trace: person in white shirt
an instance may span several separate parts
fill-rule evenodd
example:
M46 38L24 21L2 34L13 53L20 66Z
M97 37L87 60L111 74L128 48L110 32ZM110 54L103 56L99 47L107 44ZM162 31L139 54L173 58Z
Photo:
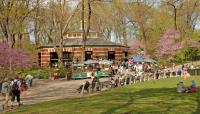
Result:
M190 69L194 69L194 66L193 63L190 67Z
M11 92L10 81L9 83L8 79L4 79L6 80L2 83L2 87L1 91L3 98L4 96L5 101L6 102L2 104L2 108L4 111L5 106L8 107L8 103L10 98L10 90Z
M28 86L31 87L32 87L33 77L32 75L28 74L25 78L26 82L28 82Z

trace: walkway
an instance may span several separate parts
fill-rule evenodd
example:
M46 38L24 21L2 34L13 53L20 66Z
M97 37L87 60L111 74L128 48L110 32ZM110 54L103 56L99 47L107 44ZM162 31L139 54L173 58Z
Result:
M21 94L22 98L21 102L22 100L23 105L27 105L34 104L46 101L56 100L57 99L72 98L76 98L81 97L81 94L77 92L77 90L76 89L80 87L80 85L84 83L87 80L91 83L92 79L77 80L71 80L69 81L65 79L59 80L41 80L35 79L33 83L33 87L30 89ZM106 81L109 79L107 78L101 78L100 81ZM1 95L0 98L0 105L1 106L3 99ZM1 108L0 106L0 108L0 114L2 110ZM89 95L91 95L98 94L96 93L92 94ZM87 94L83 96L87 96L90 94Z

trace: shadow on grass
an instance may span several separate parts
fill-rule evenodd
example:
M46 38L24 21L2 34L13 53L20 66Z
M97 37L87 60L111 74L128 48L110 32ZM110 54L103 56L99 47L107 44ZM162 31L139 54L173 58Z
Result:
M196 98L197 103L198 101L198 106L195 112L191 114L200 114L200 92L199 92Z
M106 111L105 111L100 114L111 114L115 113L132 114L150 113L154 114L167 113L182 113L199 114L200 112L200 98L199 93L176 93L176 88L152 88L150 89L145 89L140 91L134 92L129 91L131 92L114 92L115 95L114 95L116 99L113 99L113 101L123 100L127 102L123 103L119 103L113 104L113 106L107 108Z
M47 102L24 107L13 111L8 114L28 114L26 113L35 114L77 114L120 114L182 114L180 113L189 114L200 114L200 92L196 93L176 93L176 88L155 88L141 89L133 88L131 87L113 89L113 90L107 92L103 92L102 94L95 96L83 98L73 99L66 99Z

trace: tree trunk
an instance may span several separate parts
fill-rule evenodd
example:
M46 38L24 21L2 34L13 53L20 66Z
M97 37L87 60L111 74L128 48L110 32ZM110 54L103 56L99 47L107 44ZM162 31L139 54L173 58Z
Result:
M85 24L84 16L85 18L84 12L84 8L85 8L84 4L84 0L82 0L82 25L83 37L82 35L83 39L83 41L82 39L83 43L82 50L83 48L82 53L82 61L84 61L85 51L86 45L87 37L89 33L91 20L91 1L89 0L87 0L88 11L88 15L87 19L88 23L86 31L85 30L85 26L84 22Z
M127 41L126 30L124 30L123 35L123 42L126 47L127 45Z
M62 62L63 58L63 36L61 34L61 37L59 45L59 49L57 53L58 53L58 65L59 67L63 67L63 60Z
M22 37L23 37L22 33L19 33L19 48L22 48Z
M39 32L38 27L39 25L38 24L39 10L39 6L40 8L39 4L39 0L37 0L36 3L37 4L36 9L36 10L35 14L36 12L35 17L34 29L35 43L36 48L40 47L39 46L39 43L38 30Z
M35 43L36 48L40 47L39 46L39 42L38 33L38 24L36 19L34 27L35 30L34 31Z
M85 22L84 16L85 18L84 13L85 13L84 10L85 9L84 0L80 1L82 2L82 9L81 16L82 24L81 22L82 26L82 55L81 59L83 60L81 60L83 63L85 56L84 58L85 54L85 47L86 43L85 36L85 26L84 28L85 24L84 20Z
M174 8L174 27L176 31L177 29L177 10L175 6Z
M16 41L15 34L12 34L11 37L11 48L14 48Z

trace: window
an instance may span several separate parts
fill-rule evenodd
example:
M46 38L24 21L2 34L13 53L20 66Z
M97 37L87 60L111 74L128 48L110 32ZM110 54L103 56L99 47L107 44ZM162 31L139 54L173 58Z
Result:
M63 52L63 62L72 62L73 57L72 52Z
M41 53L38 53L38 66L41 66Z
M92 51L86 51L85 54L85 61L88 60L92 59Z
M68 68L70 66L70 62L74 61L73 60L73 56L72 52L63 52L63 59L62 57L63 66Z
M52 67L56 64L58 63L58 54L55 52L51 52L50 55L50 66Z
M108 60L115 60L115 52L113 51L109 51L108 54Z
M77 37L81 37L81 33L77 33Z
M76 35L77 34L73 33L73 37L76 37Z
M68 37L72 37L72 34L68 34Z

